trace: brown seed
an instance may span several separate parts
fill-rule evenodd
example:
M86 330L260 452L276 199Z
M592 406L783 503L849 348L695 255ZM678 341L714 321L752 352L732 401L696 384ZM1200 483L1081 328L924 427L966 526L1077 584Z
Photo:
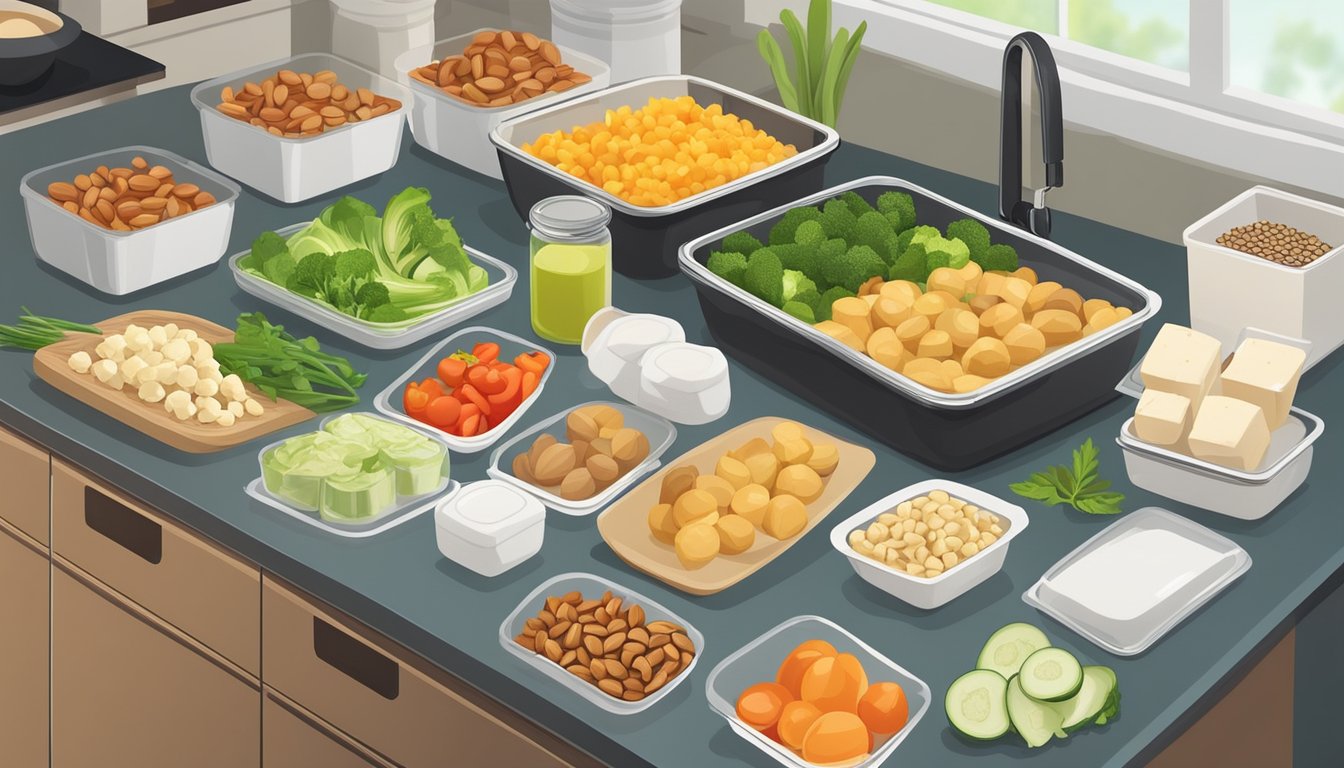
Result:
M593 656L601 656L604 652L604 645L601 639L592 635L587 635L583 637L583 645ZM574 625L578 627L583 625Z
M563 655L563 651L559 644L556 641L547 639L545 642L544 648L546 656L553 661L558 661Z
M143 213L126 222L132 227L139 228L149 226L158 222L159 218L156 214ZM100 201L99 206L107 205L109 214L111 212L110 204L104 201ZM108 221L111 221L112 216L107 216ZM100 212L103 210L99 208Z
M545 652L545 644L547 641L547 636L542 632L537 632L533 638L533 648L535 653L542 654Z
M628 625L625 619L620 618L616 618L608 622L607 627L609 633L623 632L628 629Z
M653 676L653 672L651 664L646 658L640 657L633 661L631 668L639 674L641 679L646 683L650 682Z
M532 67L529 59L524 56L516 56L509 60L508 68L514 72L530 72Z
M611 677L619 679L623 679L628 676L628 671L625 666L615 659L605 659L603 661L607 674Z
M607 637L608 631L604 625L599 621L584 624L584 633L588 635L592 635L603 638Z
M603 643L603 649L604 653L614 653L624 645L626 636L624 632L617 632L606 637Z
M550 627L547 632L548 636L553 639L557 639L566 633L572 624L571 622L564 620L559 620L556 624Z
M627 677L621 682L626 690L633 691L643 692L643 682L634 677Z
M525 633L515 636L514 640L517 644L531 651L533 642L531 636Z
M601 659L594 659L590 664L589 670L596 680L601 680L608 677L604 661Z
M582 640L582 626L577 623L571 623L565 634L563 642L563 646L568 649L577 648Z
M644 692L627 690L622 695L622 699L626 701L635 702L643 700L646 696Z
M673 644L669 644L662 647L666 656L669 660L676 661L680 659L681 651Z
M625 692L624 686L619 682L609 678L607 679L602 679L598 681L598 687L604 692L614 697L622 697Z
M470 82L463 86L463 95L473 101L480 103L486 103L491 99L480 89Z
M82 207L88 208L92 208L100 198L100 189L91 187L83 192L80 200Z
M669 634L682 631L681 627L666 621L658 621L648 622L647 628L650 633L661 634Z
M561 657L558 663L564 667L568 667L576 661L577 655L574 650L566 650Z
M644 627L638 625L634 620L636 609L642 612L642 608L636 606L631 609L628 619L633 626L628 633L628 640L648 646L650 637L647 631Z
M156 213L163 210L167 205L167 199L155 196L151 196L145 198L140 201L140 206L145 212Z
M61 202L78 200L81 195L74 185L66 182L54 182L49 185L48 190L48 194L54 199Z
M561 56L556 46L549 41L543 41L540 46L539 51L543 59L553 66L561 63Z
M595 609L601 605L601 601L591 600L585 600L576 607L580 614L591 614Z
M585 666L581 664L574 664L567 667L567 671L576 676L589 682L594 682L594 679L589 669Z
M524 32L521 37L524 45L531 51L535 51L541 46L541 41L535 34Z
M66 201L61 203L62 207L66 210L74 214L78 214L80 210L80 206L72 201Z
M668 679L667 673L660 671L653 675L651 680L645 686L645 694L651 694L664 687Z
M159 180L153 176L147 174L133 175L127 182L130 189L135 192L150 193L156 190L160 185Z
M669 644L671 641L671 637L667 634L658 633L650 635L650 640L648 644L650 648L657 648Z
M170 179L172 175L172 171L166 167L161 165L157 165L149 169L148 174L161 182L167 179Z
M655 648L647 653L645 657L651 667L660 667L666 659L665 652L660 648Z
M306 91L308 98L319 101L328 99L331 94L331 86L322 82L313 82L311 85L307 86Z
M576 656L578 663L584 664L585 666L591 663L592 657L582 645L576 649Z
M689 652L694 652L695 648L694 644L686 634L680 632L672 633L672 642L679 650Z

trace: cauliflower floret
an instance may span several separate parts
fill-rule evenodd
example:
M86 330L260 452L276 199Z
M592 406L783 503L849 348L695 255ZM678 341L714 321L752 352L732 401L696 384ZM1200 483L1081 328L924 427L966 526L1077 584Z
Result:
M128 380L137 385L140 385L152 381L157 382L158 371L156 366L147 366L138 372L133 380Z
M78 373L83 374L88 373L93 364L91 356L86 351L77 351L68 358L68 363L71 369Z
M136 353L152 349L153 345L146 330L138 328L133 333L128 329L126 334L127 348Z
M167 340L172 340L178 337L179 331L179 327L174 323L168 323L163 326L165 335Z
M155 375L155 379L166 387L176 384L178 373L178 367L171 362L165 361L154 367Z
M125 379L120 373L116 373L104 382L108 386L114 389L119 390L125 386Z

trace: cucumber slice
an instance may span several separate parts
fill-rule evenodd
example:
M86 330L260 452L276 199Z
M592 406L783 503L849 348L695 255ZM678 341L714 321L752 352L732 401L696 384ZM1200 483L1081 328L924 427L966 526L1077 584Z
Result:
M1018 673L1025 659L1036 651L1050 646L1049 640L1039 628L1026 623L1013 623L1001 627L990 636L979 655L976 666L978 669L995 671L1007 680Z
M1007 681L997 673L987 670L974 670L962 675L949 686L945 698L945 709L949 722L956 731L973 740L992 740L1005 735L1011 727L1006 706L1006 693Z
M1067 733L1072 733L1097 721L1102 714L1116 701L1116 676L1112 670L1103 666L1084 666L1082 670L1082 683L1078 693L1074 697L1053 705L1060 713L1063 719L1061 727Z
M1008 681L1005 698L1008 715L1013 726L1029 747L1033 748L1045 745L1053 736L1068 737L1061 728L1062 716L1054 706L1032 699L1022 689L1019 676L1015 676Z
M1026 694L1039 701L1058 702L1073 698L1079 691L1083 681L1082 667L1073 655L1062 649L1050 647L1038 650L1026 658L1020 670L1020 685Z

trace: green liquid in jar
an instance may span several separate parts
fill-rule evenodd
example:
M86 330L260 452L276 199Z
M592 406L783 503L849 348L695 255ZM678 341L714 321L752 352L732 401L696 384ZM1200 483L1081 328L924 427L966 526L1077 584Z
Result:
M580 344L585 325L594 313L610 304L610 245L598 245L549 243L537 248L531 259L531 316L533 330L543 338L560 343Z

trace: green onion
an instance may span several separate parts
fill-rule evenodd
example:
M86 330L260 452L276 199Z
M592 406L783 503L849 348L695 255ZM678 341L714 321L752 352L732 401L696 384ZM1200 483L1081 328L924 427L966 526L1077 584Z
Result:
M769 30L761 30L757 40L759 53L770 69L784 106L793 111L832 127L837 123L851 71L867 28L866 22L861 22L852 35L842 27L831 40L831 0L812 0L808 9L806 30L793 11L785 8L780 17L791 46L797 74L791 74L781 48Z
M22 314L17 325L0 325L0 348L20 348L34 351L62 340L67 332L76 332L102 335L101 329L91 325L32 314L27 307L22 307Z

